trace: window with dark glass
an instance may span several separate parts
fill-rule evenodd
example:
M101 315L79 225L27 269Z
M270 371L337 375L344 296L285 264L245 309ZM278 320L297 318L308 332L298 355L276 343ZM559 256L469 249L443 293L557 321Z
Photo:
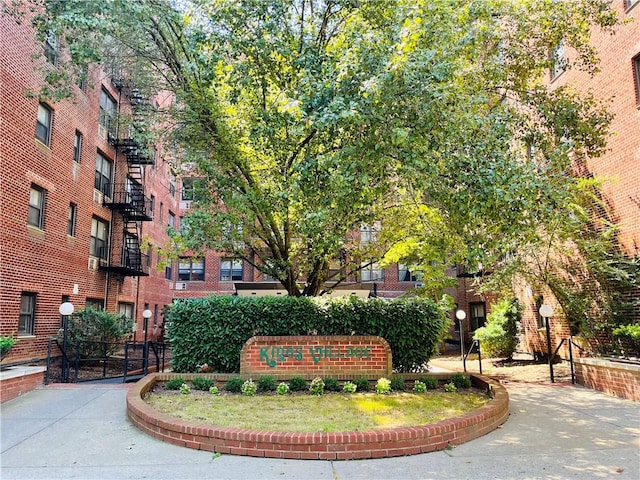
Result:
M52 111L49 107L42 103L40 103L38 107L36 129L36 138L42 143L47 146L50 146L51 133L52 117Z
M90 247L90 255L106 260L108 256L107 245L109 227L108 223L98 218L94 217L92 220Z
M172 174L170 174L169 181L169 192L172 197L175 197L176 191L176 177Z
M167 260L165 267L165 279L171 280L172 278L172 264L173 266L172 260Z
M633 58L633 71L635 88L636 96L636 101L639 106L640 104L640 53Z
M104 308L104 301L101 299L91 298L87 298L85 302L85 306L88 308L92 308L96 310L103 310Z
M59 37L54 31L50 30L47 33L44 43L44 54L47 61L54 65L58 64L57 63L59 51Z
M28 224L39 229L43 229L44 223L45 190L32 183L30 191L29 209L28 220Z
M77 205L72 202L69 205L68 214L67 235L71 236L75 236L76 223L77 209Z
M241 281L243 278L243 262L241 259L223 258L222 257L220 265L220 281Z
M180 257L178 264L178 281L204 281L204 258L194 257Z
M99 125L109 130L114 124L115 115L117 110L117 105L116 101L112 98L106 90L102 89L101 91L99 111Z
M77 164L81 162L82 144L82 140L83 136L80 132L76 130L74 138L74 160Z
M476 329L484 326L486 322L485 302L477 302L475 303L470 303L469 307L470 313L470 324L469 322L470 331L475 331Z
M167 225L170 227L175 228L175 216L173 212L169 211L168 212L168 218Z
M111 161L98 152L96 158L95 178L94 187L102 192L105 196L111 196L111 182L113 165Z
M411 271L408 266L407 266L403 264L398 264L398 277L400 282L413 282L417 281L417 276L411 272Z
M21 297L18 331L18 335L34 335L35 331L35 317L36 295L35 293L22 292Z

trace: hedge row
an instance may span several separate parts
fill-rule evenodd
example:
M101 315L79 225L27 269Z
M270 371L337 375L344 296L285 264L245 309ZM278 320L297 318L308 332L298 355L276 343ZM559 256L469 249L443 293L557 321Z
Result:
M230 373L239 372L241 348L248 339L256 335L377 335L386 339L392 350L394 371L403 372L419 371L434 353L449 327L450 322L445 312L433 301L419 298L397 299L390 301L379 299L362 299L354 297L323 299L304 297L263 297L214 296L206 298L180 300L173 303L167 310L165 318L168 336L172 346L172 369L177 372L195 372L200 364L207 364L217 372Z

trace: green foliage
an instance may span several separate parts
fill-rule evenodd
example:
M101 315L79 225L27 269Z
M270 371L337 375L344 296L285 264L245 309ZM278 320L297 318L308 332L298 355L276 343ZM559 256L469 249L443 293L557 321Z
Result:
M299 376L295 376L290 379L289 384L290 389L294 392L298 392L307 390L307 382L303 377Z
M438 380L436 377L430 376L419 377L419 381L425 384L426 388L429 390L433 390L437 389L438 385Z
M326 391L335 392L341 391L340 390L340 386L338 382L335 378L332 378L328 377L330 378L325 378L323 379Z
M613 330L613 335L617 337L625 337L635 341L640 341L640 324L633 324L629 325L624 325L617 328Z
M276 389L277 382L275 377L268 375L260 376L257 381L257 390L262 393L267 392L275 391Z
M219 394L219 390L217 386L211 386L209 389L209 393L213 395L217 395Z
M251 380L253 379L249 379L244 382L241 388L241 392L243 396L255 396L257 392L257 388L256 384Z
M245 342L254 335L305 335L310 331L316 331L321 335L378 335L384 338L391 347L394 369L401 372L419 370L435 352L450 323L443 308L431 300L418 298L397 299L392 301L377 299L361 299L353 297L329 299L314 299L306 297L265 297L255 298L232 296L215 296L207 298L175 301L167 310L165 316L168 337L172 345L172 367L174 371L196 372L199 364L204 362L217 372L239 372L240 352Z
M277 386L276 391L277 395L285 395L289 393L290 389L289 385L286 383L282 382Z
M183 383L179 388L181 394L190 394L191 392L190 387L185 383Z
M472 384L469 376L462 373L455 373L450 377L449 382L454 385L458 389L466 388L470 388Z
M165 387L169 390L178 390L185 382L183 378L181 377L176 377L171 379L166 382Z
M209 391L210 389L213 385L213 380L208 378L202 377L195 377L191 382L192 385L194 389L202 391Z
M385 378L379 378L376 383L375 389L377 394L387 394L391 392L391 382L389 379Z
M357 391L362 392L367 392L371 389L369 380L365 377L361 377L354 380L353 383L356 385Z
M396 391L404 391L406 388L405 381L403 377L399 376L393 376L390 380L390 386L391 390Z
M8 352L9 352L18 340L17 339L12 337L3 336L1 337L0 338L0 356L2 357Z
M319 396L324 394L325 385L323 379L319 377L315 377L311 382L309 388L309 392L314 395L318 395Z
M444 387L445 392L454 393L452 392L457 392L458 389L454 383L450 382L445 384Z
M236 393L241 393L243 384L244 384L244 380L242 378L238 377L233 377L228 380L225 385L225 390L229 392Z
M479 328L475 331L474 338L480 341L480 346L483 356L493 358L499 357L511 360L518 344L517 329L517 323L520 322L522 315L521 307L516 299L504 299L491 306L490 312L487 316L487 322L485 326Z
M353 394L351 393L355 393L357 390L357 385L349 381L346 381L343 386L343 392Z
M121 347L121 343L131 333L132 321L123 315L112 314L105 311L88 307L72 314L68 320L67 329L67 346L75 356L75 348L79 344L81 357L99 357L112 354ZM61 330L60 335L65 334Z
M417 379L414 383L413 392L416 393L422 393L426 392L427 389L426 384L418 380Z

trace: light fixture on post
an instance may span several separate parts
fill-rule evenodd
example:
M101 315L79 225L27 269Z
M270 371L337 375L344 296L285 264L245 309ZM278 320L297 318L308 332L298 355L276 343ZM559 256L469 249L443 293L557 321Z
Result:
M66 348L67 340L67 336L68 320L69 316L73 314L75 308L73 304L69 302L63 302L59 307L59 312L62 317L63 337L62 352L63 350L62 363L62 381L66 383L68 380L68 362Z
M143 354L144 357L143 362L143 367L145 375L149 372L147 371L148 367L148 350L147 339L148 323L149 319L153 314L151 310L146 309L142 312L143 320L143 333L144 337Z
M540 306L539 311L540 316L545 319L545 325L547 345L547 350L551 382L554 383L554 379L553 362L551 351L550 321L550 319L553 315L553 309L550 305L544 304Z
M461 349L461 353L463 364L463 369L466 373L465 351L464 346L464 334L463 321L466 317L465 311L461 309L458 309L455 314L456 317L459 322L460 339Z

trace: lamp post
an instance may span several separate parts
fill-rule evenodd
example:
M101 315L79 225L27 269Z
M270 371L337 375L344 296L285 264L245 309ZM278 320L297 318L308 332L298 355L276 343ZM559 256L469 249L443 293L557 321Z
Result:
M461 353L463 364L463 369L465 373L466 371L465 351L464 344L464 336L463 321L466 317L465 311L461 309L458 309L455 314L455 315L459 322L460 339L461 347Z
M63 343L62 348L63 352L62 363L62 381L66 383L68 380L68 361L66 352L67 336L68 319L70 315L74 313L74 305L69 302L63 302L59 307L59 312L62 317L63 329Z
M550 305L542 304L539 309L539 314L544 318L545 322L546 337L547 343L548 363L549 361L550 379L553 384L554 382L554 375L551 348L550 325L549 320L553 315L553 309Z
M144 355L143 366L145 375L147 374L148 364L148 350L147 339L148 323L149 319L153 314L151 310L146 309L142 312L143 318L143 333L144 337L143 354Z

